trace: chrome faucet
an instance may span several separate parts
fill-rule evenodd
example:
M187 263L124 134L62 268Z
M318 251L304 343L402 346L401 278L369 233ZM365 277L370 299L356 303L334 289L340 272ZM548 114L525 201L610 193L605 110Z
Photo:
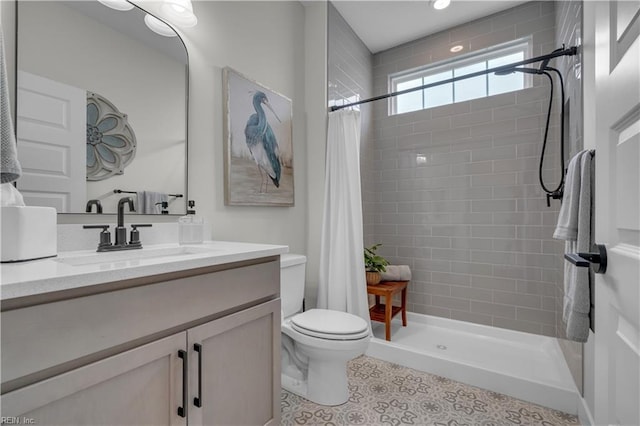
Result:
M130 212L135 212L134 204L131 197L125 197L118 200L117 213L117 225L115 229L115 243L111 245L111 236L109 230L109 225L85 225L84 229L92 229L97 228L103 230L100 234L100 242L97 251L101 252L121 250L138 249L142 248L142 244L140 240L140 231L136 228L143 227L151 227L151 224L131 224L130 242L127 244L126 231L124 224L124 208L127 204Z
M86 207L86 212L90 214L92 210L92 206L96 205L96 212L97 214L101 214L103 213L103 209L100 200L96 199L92 199L87 202Z
M128 204L129 210L131 212L135 212L134 204L131 197L123 197L118 201L117 212L117 226L115 230L115 246L123 246L127 244L126 237L126 228L124 225L124 206Z

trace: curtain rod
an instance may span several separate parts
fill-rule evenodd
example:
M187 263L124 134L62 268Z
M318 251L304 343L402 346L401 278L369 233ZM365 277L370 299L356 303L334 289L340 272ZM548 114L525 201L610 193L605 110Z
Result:
M549 54L544 55L505 65L452 78L412 88L373 97L344 105L330 107L331 112L349 107L371 102L401 95L415 91L422 90L444 84L452 83L457 81L497 72L505 71L521 65L525 65L542 61L546 61L561 56L572 56L577 54L577 47L573 46L565 49L563 44L563 47Z

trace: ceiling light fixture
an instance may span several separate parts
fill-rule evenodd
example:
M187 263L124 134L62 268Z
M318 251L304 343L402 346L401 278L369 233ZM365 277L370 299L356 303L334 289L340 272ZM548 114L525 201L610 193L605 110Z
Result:
M461 45L456 45L450 48L450 52L455 53L459 52L463 50L463 46Z
M432 7L437 10L441 10L447 8L450 4L451 0L433 0L432 3Z
M144 21L147 27L157 34L166 37L176 37L177 35L173 29L169 25L157 18L149 14L145 14Z
M164 0L161 10L168 21L181 27L187 28L195 26L197 23L197 18L193 12L193 8L191 0Z
M134 8L134 5L125 0L98 0L100 3L112 9L120 11L126 11L130 10Z

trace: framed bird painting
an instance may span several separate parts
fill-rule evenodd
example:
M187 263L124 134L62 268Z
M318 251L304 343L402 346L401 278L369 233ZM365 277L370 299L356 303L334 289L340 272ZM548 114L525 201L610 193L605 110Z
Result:
M223 69L225 161L225 205L273 206L294 206L294 189L292 123L292 103L290 99L258 83L227 67Z

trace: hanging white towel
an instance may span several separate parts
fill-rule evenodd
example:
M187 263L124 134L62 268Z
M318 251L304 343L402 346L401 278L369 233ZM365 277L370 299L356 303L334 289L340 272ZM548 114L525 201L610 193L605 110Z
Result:
M593 164L591 152L586 150L580 152L573 157L568 168L563 201L554 235L556 239L565 240L565 253L588 252L591 247L591 234L593 213L592 198L593 176ZM564 288L563 317L566 327L567 338L584 343L588 339L590 321L589 316L591 307L590 286L590 275L589 268L577 267L565 260L564 277Z
M168 201L168 194L164 193L149 191L140 191L137 195L137 213L142 214L161 214L161 207L160 203Z
M0 149L1 153L0 160L0 182L5 183L14 182L21 176L22 170L17 157L17 150L13 124L10 112L9 91L8 78L5 61L4 41L1 27L0 29Z
M319 265L320 265L317 307L347 312L361 317L370 325L366 285L364 259L360 166L360 116L358 111L340 110L329 114L325 176L325 186L324 207Z

